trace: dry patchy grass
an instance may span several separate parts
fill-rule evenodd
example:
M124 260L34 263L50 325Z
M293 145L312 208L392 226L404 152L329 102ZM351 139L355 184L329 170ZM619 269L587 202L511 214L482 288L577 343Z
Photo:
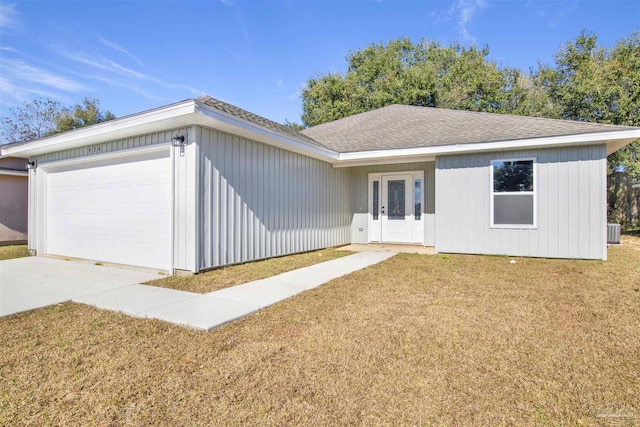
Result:
M626 235L622 235L621 238L621 244L630 248L640 251L640 234L639 232L638 236Z
M640 412L640 252L627 245L609 248L610 262L531 259L519 259L513 265L507 257L401 255L339 279L205 334L152 320L137 319L77 304L66 304L0 319L0 424L31 425L348 425L601 425L625 419L605 417L624 414L637 424Z
M352 252L330 248L321 250L242 264L218 269L190 276L180 276L176 275L144 283L150 285L198 293L206 293L241 284L274 276L289 271L352 254Z
M0 261L3 260L26 257L30 256L26 245L13 245L11 246L0 246Z

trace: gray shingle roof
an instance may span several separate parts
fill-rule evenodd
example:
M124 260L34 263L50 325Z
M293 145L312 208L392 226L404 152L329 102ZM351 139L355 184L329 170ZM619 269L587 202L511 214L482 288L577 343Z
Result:
M278 123L235 106L224 102L207 95L196 98L196 101L228 114L269 129L307 142L316 145L327 148L325 145L302 133L282 124Z
M385 107L315 126L301 131L307 136L338 152L348 152L437 146L513 140L579 134L636 129L631 127L598 124L574 121L499 114L403 105L391 105Z

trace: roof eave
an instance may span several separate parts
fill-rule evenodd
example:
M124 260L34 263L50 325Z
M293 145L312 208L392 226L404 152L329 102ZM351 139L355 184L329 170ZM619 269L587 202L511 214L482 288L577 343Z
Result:
M330 162L336 161L339 153L308 143L303 140L271 130L222 112L193 99L87 127L20 144L2 147L2 155L24 158L52 152L92 145L170 129L178 129L194 125L207 126L281 148Z
M31 141L26 143L2 147L2 155L26 158L37 155L122 139L152 132L189 126L193 121L193 114L195 110L195 104L193 100L188 100L183 102L105 122L98 124Z
M397 162L397 159L407 158L411 162L413 158L424 159L433 159L437 156L478 152L506 150L517 150L535 148L543 148L582 145L606 144L608 155L632 142L640 137L640 129L630 129L628 130L614 131L572 135L513 140L448 145L399 149L365 151L340 153L338 161L333 166L338 167L346 167L379 163L385 160Z
M196 100L196 106L197 124L202 126L209 127L222 131L231 133L287 150L315 158L332 163L338 160L339 153L288 135L269 129L227 113L221 111L200 102Z

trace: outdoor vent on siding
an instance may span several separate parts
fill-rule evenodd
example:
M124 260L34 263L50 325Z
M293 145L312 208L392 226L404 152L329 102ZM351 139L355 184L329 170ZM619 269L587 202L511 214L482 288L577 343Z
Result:
M608 223L607 226L607 244L620 244L621 229L621 225L620 224Z

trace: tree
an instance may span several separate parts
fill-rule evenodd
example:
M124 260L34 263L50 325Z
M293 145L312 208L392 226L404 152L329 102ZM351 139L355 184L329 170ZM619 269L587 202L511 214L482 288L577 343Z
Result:
M61 108L58 102L48 99L36 99L24 102L21 107L9 109L8 115L2 118L2 127L0 131L0 143L4 144L31 140L114 119L115 117L110 111L100 112L99 101L95 99L85 98L82 103L68 108Z
M32 101L24 101L21 107L8 109L8 115L2 118L2 127L0 130L0 144L12 143L40 138L50 134L56 128L56 119L60 111L60 107L58 103L49 99L35 99Z
M610 54L605 73L607 84L611 86L613 91L611 108L609 108L610 122L616 124L634 126L640 126L640 33L636 32L617 43ZM609 170L625 170L634 181L640 181L640 140L637 140L609 156Z
M285 120L284 125L288 127L293 130L298 131L305 129L305 127L304 126L300 124L295 122L291 122L286 119Z
M375 43L361 50L351 53L347 56L348 68L344 75L331 73L310 78L302 92L303 108L302 120L307 127L393 104L416 105L503 113L513 99L511 92L515 69L501 68L495 63L488 60L489 48L466 47L456 44L444 47L437 43L424 40L415 44L406 37L383 44Z
M555 56L555 67L540 67L534 77L536 81L536 89L548 97L560 117L575 120L619 125L640 126L640 33L634 33L622 39L611 49L599 48L595 33L583 31L575 40L564 45ZM640 181L640 139L608 156L609 194L609 219L615 222L632 223L640 220L640 213L634 213L632 207L634 203L634 191L631 186L633 182Z
M345 117L362 111L351 104L352 94L354 88L348 88L347 83L341 75L337 74L329 74L325 76L319 75L308 80L306 87L302 90L303 108L302 119L304 126L311 126Z
M59 133L99 123L110 120L115 119L115 115L109 111L101 112L98 99L84 98L82 103L69 108L63 108L56 117L56 127L52 133Z

